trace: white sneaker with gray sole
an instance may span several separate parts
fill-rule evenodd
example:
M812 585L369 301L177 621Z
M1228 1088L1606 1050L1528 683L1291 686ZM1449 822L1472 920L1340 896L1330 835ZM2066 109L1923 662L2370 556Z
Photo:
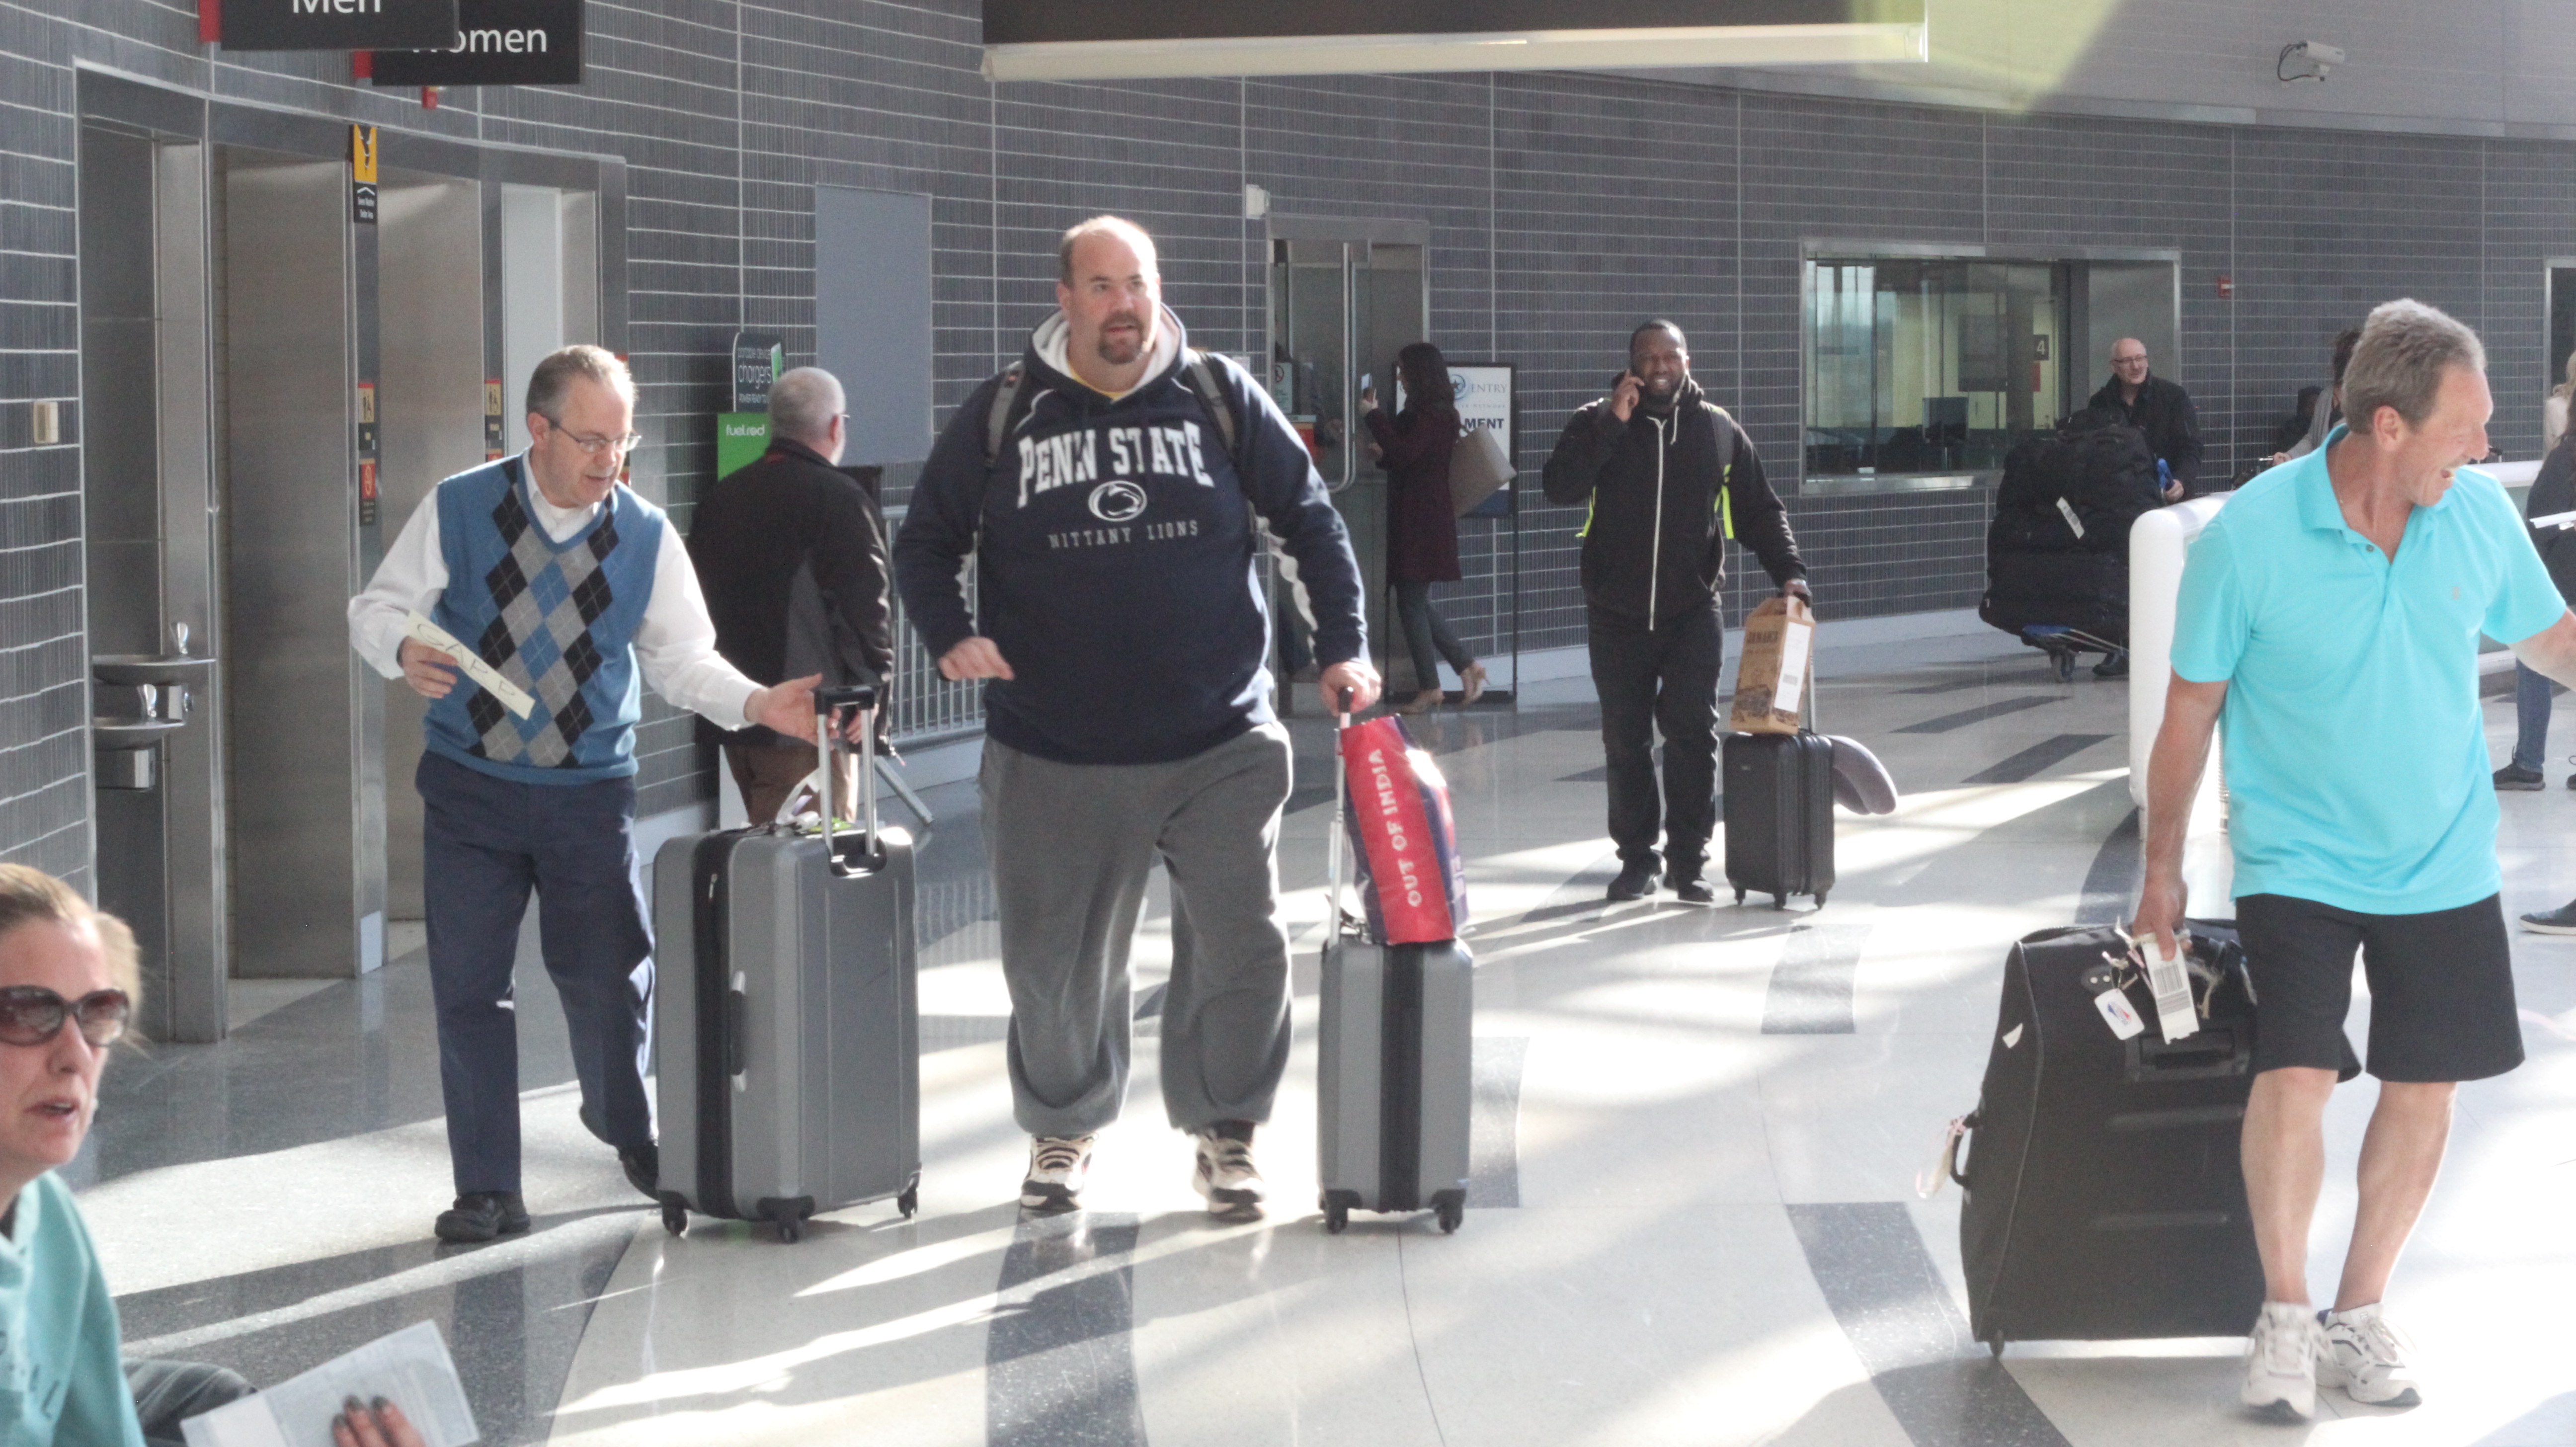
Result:
M2341 1387L2356 1401L2378 1406L2416 1406L2423 1401L2416 1369L2417 1352L2410 1338L2384 1317L2381 1304L2375 1303L2346 1311L2325 1313L2321 1319L2322 1343L2319 1354L2319 1375L2326 1384Z
M2310 1308L2304 1305L2266 1301L2250 1336L2241 1395L2243 1404L2258 1413L2280 1419L2305 1421L2315 1414L2320 1328Z

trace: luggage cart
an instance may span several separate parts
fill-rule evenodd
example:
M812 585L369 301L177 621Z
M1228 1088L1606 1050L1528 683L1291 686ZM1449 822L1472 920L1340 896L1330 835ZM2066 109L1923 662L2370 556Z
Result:
M2049 656L2058 681L2071 683L2081 655L2090 652L2102 653L2106 662L2122 658L2127 651L2124 645L2115 644L2081 630L2061 625L2035 625L2025 625L2021 632L2022 641L2027 645L2041 650Z

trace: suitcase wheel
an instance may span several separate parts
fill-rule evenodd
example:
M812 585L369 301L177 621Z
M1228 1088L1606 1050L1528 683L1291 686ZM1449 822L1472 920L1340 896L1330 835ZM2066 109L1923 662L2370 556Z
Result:
M1828 895L1826 891L1820 891L1814 896L1816 906L1820 909L1826 904Z
M1345 1191L1325 1191L1320 1202L1324 1212L1324 1225L1328 1233L1339 1235L1347 1229L1351 1211L1358 1201L1356 1193Z
M2055 673L2060 683L2072 683L2077 662L2076 655L2071 650L2055 652L2054 657Z
M1990 1340L1987 1344L1993 1359L1999 1360L2004 1355L2005 1343L2001 1337Z
M779 1203L771 1208L770 1217L774 1224L778 1238L782 1243L793 1244L801 1240L804 1223L801 1215L793 1204Z
M914 1217L918 1210L918 1187L917 1183L907 1187L896 1199L895 1203L902 1217L908 1219Z
M1774 910L1786 910L1788 906L1788 894L1774 894Z
M1454 1233L1463 1222L1464 1206L1463 1192L1451 1191L1435 1192L1433 1204L1438 1225L1444 1233Z
M1747 891L1741 887L1734 890L1734 901L1737 906L1744 904L1747 896Z
M686 1208L674 1202L666 1202L661 1209L661 1221L667 1232L674 1236L684 1235L688 1222L688 1212Z

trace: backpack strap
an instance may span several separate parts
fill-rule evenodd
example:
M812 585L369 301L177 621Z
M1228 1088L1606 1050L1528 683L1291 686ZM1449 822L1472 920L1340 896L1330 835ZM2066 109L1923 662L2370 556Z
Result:
M988 413L984 454L987 467L998 457L1003 442L1018 419L1012 414L1017 410L1024 388L1025 377L1023 364L1015 361L1002 375Z
M1241 429L1232 401L1217 379L1214 366L1207 353L1194 348L1185 353L1185 383L1196 394L1219 431L1226 453L1235 464L1239 485L1247 488L1246 467L1239 436Z
M1731 509L1731 490L1728 485L1731 475L1737 429L1731 416L1723 407L1703 399L1702 405L1711 416L1716 437L1716 448L1720 471L1720 485L1718 491L1718 506L1723 535L1728 541L1735 538Z

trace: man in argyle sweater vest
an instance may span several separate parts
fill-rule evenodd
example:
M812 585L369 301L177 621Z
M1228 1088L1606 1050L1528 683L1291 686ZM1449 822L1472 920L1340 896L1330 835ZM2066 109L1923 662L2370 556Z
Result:
M660 510L619 484L632 437L633 385L622 363L597 347L568 347L542 361L528 387L528 451L444 480L414 514L349 612L353 644L380 671L431 699L416 784L425 804L425 905L456 1202L435 1224L441 1239L474 1242L529 1229L521 1187L514 956L530 892L540 895L543 957L567 1017L585 1127L616 1150L628 1180L650 1197L658 1184L658 1156L643 1075L649 1044L653 977L649 928L636 872L634 735L643 685L729 729L757 723L791 734L812 730L811 678L764 689L724 661L686 550ZM534 701L524 718L405 630L419 611Z

